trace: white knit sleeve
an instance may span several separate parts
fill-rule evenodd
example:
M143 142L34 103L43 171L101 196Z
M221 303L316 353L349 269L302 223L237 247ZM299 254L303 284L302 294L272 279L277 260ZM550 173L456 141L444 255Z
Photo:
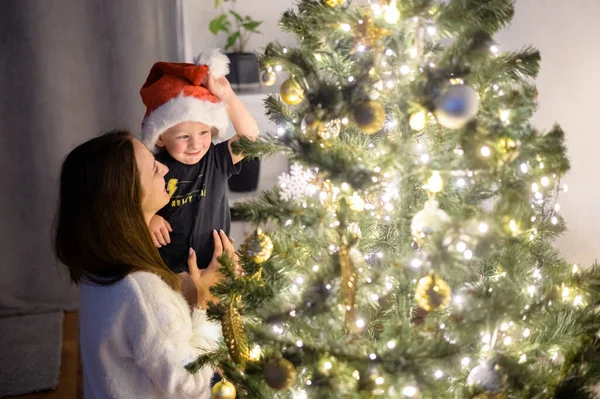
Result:
M213 348L218 337L214 336L215 325L206 320L205 313L197 309L191 315L183 297L174 291L157 276L147 273L133 273L137 276L131 280L136 299L128 307L128 319L127 338L136 364L145 371L157 389L164 393L165 398L210 398L210 381L214 371L207 366L193 375L183 367L193 361L201 354Z

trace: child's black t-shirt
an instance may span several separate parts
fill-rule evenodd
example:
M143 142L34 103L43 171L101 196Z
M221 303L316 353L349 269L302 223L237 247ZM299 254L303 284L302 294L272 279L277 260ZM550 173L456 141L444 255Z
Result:
M171 243L158 249L167 266L176 273L188 271L187 261L190 246L196 251L198 268L202 269L208 266L213 256L214 246L212 231L222 229L229 235L231 224L231 217L229 205L227 198L227 181L231 175L240 173L241 163L234 165L228 146L228 141L217 144L212 144L208 151L198 163L193 165L182 164L171 157L166 150L155 156L156 160L167 166L169 170L165 177L171 199L169 203L157 213L170 223L173 230L170 234Z

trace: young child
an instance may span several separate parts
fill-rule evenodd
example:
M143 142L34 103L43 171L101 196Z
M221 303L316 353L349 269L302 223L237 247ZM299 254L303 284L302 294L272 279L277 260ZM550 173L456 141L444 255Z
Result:
M206 268L211 260L213 252L212 230L223 230L229 235L231 217L226 192L228 177L240 172L240 162L245 155L232 153L231 144L241 136L254 140L258 137L258 127L256 122L235 94L225 76L229 70L227 57L217 51L213 51L196 59L196 64L158 62L152 68L140 92L143 101L147 109L142 125L142 138L145 145L155 153L156 160L168 167L169 171L165 177L167 190L171 196L171 201L150 221L150 232L163 259L174 273L188 272L187 261L190 247L196 251L199 269ZM233 138L215 145L211 140L213 135L223 136L227 129L230 118L236 133Z

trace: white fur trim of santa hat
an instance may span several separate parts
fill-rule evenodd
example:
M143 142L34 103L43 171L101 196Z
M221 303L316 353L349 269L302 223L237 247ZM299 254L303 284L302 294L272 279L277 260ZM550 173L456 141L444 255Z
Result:
M191 96L184 96L183 93L177 97L170 100L156 109L143 121L142 128L143 143L152 151L157 151L155 144L160 134L179 123L187 121L200 122L210 126L216 128L220 137L225 136L229 123L229 117L227 111L226 105L221 102L215 103L201 100Z
M197 65L207 65L211 73L214 77L221 77L226 76L229 72L229 64L230 60L227 56L221 53L220 49L216 48L212 48L200 54L194 58L194 63Z

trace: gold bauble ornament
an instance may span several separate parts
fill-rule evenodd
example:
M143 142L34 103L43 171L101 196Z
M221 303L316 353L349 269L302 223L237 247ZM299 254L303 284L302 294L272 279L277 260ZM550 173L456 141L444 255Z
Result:
M442 308L447 305L451 298L451 290L448 284L439 277L432 273L420 279L415 290L415 299L421 308L427 311L437 310Z
M211 391L212 395L212 399L236 399L236 390L233 384L226 380L222 380L215 384Z
M377 101L367 101L357 105L353 110L353 119L356 125L366 134L373 134L379 132L382 128L385 121L386 114L383 105Z
M262 74L261 79L263 85L267 86L271 86L275 84L276 80L276 73L272 71L267 71Z
M331 7L333 7L340 6L344 4L345 0L325 0L325 4L326 4Z
M284 390L290 388L295 382L297 374L295 367L291 362L284 358L269 361L263 368L263 373L265 381L269 386L275 390Z
M282 100L286 103L290 105L296 105L302 102L304 98L304 92L302 88L294 79L288 79L283 82L280 88L280 95Z
M271 239L258 228L254 233L247 237L243 244L241 249L254 263L258 264L266 262L271 256L273 249L273 244Z

